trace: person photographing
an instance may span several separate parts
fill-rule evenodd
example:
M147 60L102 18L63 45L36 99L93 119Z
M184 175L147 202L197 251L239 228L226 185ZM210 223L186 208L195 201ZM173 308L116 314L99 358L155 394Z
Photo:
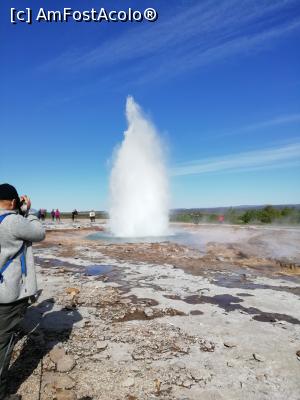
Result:
M0 184L0 400L17 399L21 397L7 395L7 383L8 370L13 349L17 335L20 323L24 317L27 308L31 299L37 294L37 283L32 248L32 243L42 241L45 237L45 231L42 225L36 216L29 214L31 203L30 199L26 196L19 197L17 190L13 186L6 184Z

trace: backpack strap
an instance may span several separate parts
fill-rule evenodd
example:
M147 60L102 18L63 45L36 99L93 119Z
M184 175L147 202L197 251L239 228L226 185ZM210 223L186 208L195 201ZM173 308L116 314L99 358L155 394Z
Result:
M4 219L8 216L13 214L15 213L7 213L0 215L0 225Z
M20 259L21 265L21 271L22 275L27 276L27 271L25 253L26 244L24 242L19 250L14 256L7 260L5 264L0 268L0 284L3 283L4 278L3 275L4 272L9 266L13 261L16 258L20 255L21 255ZM6 217L15 213L7 213L5 214L0 215L0 225Z

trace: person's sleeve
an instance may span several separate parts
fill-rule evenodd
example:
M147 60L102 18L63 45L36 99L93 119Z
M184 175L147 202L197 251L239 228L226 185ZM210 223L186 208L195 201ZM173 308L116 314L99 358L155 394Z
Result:
M18 239L31 242L39 242L45 239L45 230L41 223L36 216L30 215L25 218L17 214L15 220L11 227L11 231L14 236Z

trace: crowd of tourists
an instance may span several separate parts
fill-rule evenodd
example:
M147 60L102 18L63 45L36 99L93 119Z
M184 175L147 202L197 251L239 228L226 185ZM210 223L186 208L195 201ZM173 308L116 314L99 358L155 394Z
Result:
M51 210L50 215L53 223L54 222L60 222L61 220L61 213L59 209L57 208L56 210L54 209ZM47 216L47 210L42 208L38 210L37 216L39 220L44 221L46 220ZM71 212L71 216L72 222L76 222L76 217L78 217L79 213L76 208ZM96 220L96 213L93 209L89 213L90 222L95 222Z

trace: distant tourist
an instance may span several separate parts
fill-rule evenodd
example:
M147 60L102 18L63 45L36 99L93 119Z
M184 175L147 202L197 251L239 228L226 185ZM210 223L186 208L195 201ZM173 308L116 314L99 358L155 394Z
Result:
M42 210L40 209L39 208L37 216L39 220L41 220Z
M95 217L96 215L94 210L91 210L89 214L90 218L91 223L92 222L95 222Z
M52 222L54 222L55 218L55 211L56 210L52 209L51 214Z
M218 221L219 223L223 223L225 219L225 216L223 215L219 215L218 217Z
M74 222L77 215L78 215L78 212L75 208L72 212L72 221Z
M59 209L56 209L55 214L55 218L56 222L60 222L60 213Z
M47 213L46 209L41 209L40 212L41 212L40 217L41 220L44 221L45 221L46 217L46 213Z

